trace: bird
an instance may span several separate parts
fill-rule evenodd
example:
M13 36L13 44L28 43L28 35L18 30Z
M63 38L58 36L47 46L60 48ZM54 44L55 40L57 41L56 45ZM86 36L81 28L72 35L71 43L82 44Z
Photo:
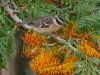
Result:
M55 15L57 16L45 16L38 18L35 19L29 22L19 22L16 24L28 24L28 25L36 28L38 32L43 33L52 33L58 31L62 26L66 26L66 24L64 22L63 18L61 16Z

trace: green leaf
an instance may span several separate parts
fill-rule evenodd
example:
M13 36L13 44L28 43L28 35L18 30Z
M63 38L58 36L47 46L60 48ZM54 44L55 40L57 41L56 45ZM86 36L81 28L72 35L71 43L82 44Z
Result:
M81 74L78 75L84 75L86 73L84 72L81 73Z
M65 4L67 5L68 4L68 0L65 0Z
M29 29L28 32L31 32L33 29L33 27Z
M99 47L100 49L100 36L99 38L97 34L96 39Z
M90 63L92 63L96 65L100 64L100 59L98 58L92 57L88 57L89 64Z
M0 54L1 56L5 55L4 52L5 49L3 45L1 45Z
M58 52L60 53L57 54L60 59L63 60L64 58L64 57L63 53Z
M0 5L0 15L2 13L2 9Z
M80 61L82 60L75 62L74 61L73 65L77 65L77 66L81 65L82 67L82 64L85 65L85 60Z
M65 58L73 51L69 48L67 52L66 53Z
M39 9L35 7L33 11L34 18L37 18L38 10Z
M86 75L91 75L91 72L90 74L91 70L91 69L89 65L87 65L87 68Z
M91 74L93 75L97 75L95 72L91 71Z
M69 8L71 9L73 6L71 1L69 1Z
M6 69L5 65L7 64L0 62L0 66L5 69Z
M81 72L83 69L83 67L77 67L73 73L70 75L78 75L80 72L81 74Z
M87 21L91 21L92 22L96 21L93 17L89 17L87 16L85 17Z
M61 3L64 4L65 2L65 0L61 0Z
M63 40L58 41L63 44L65 44L66 43L67 45L67 41Z
M71 38L71 43L76 47L79 45L72 39Z
M84 58L85 58L85 54L83 52L79 51L75 51L76 56L80 57L79 58L79 59Z
M100 70L100 67L96 68L99 70Z
M100 74L100 70L96 68L95 69L96 73L99 74Z
M100 74L100 70L98 70L95 66L91 65L91 67L92 71L91 71L93 74L94 75Z
M64 44L63 46L58 49L60 50L64 49L68 47L68 44Z
M43 47L47 50L49 50L51 48L47 45L46 45Z
M53 56L55 54L54 51L55 50L51 50Z

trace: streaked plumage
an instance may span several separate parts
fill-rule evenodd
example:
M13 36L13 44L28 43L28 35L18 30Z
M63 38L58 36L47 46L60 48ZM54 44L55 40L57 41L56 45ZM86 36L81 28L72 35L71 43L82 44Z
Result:
M30 22L24 23L26 22L18 22L18 24L28 24L28 25L36 27L39 32L44 33L51 33L56 31L60 29L60 27L65 25L64 21L63 21L62 17L58 16L46 16L38 18L37 18L33 20Z

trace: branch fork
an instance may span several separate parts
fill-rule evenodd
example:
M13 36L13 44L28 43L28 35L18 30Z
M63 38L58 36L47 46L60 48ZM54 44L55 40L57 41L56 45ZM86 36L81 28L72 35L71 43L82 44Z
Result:
M12 10L9 6L9 4L8 6L4 0L1 0L1 3L5 11L9 14L10 14L10 16L16 23L20 22L24 22L19 18L18 17L16 14L16 10ZM64 41L66 43L62 43L64 44L67 43L71 49L72 48L75 52L76 51L78 50L69 43L71 42L68 42L65 40L61 38L54 34L53 34L50 36L59 41ZM38 31L37 28L33 28L27 24L22 24L24 25L20 25L23 27L29 30L29 29L33 29L33 31L40 33L42 33ZM16 6L13 2L12 5ZM17 10L17 12L18 12L18 11ZM15 27L16 29L16 26ZM69 40L70 40L70 39L69 38Z

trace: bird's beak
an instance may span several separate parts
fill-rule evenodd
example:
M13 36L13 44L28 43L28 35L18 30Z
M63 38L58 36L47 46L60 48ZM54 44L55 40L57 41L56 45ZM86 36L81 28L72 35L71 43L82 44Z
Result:
M63 26L66 27L66 24L64 22Z

